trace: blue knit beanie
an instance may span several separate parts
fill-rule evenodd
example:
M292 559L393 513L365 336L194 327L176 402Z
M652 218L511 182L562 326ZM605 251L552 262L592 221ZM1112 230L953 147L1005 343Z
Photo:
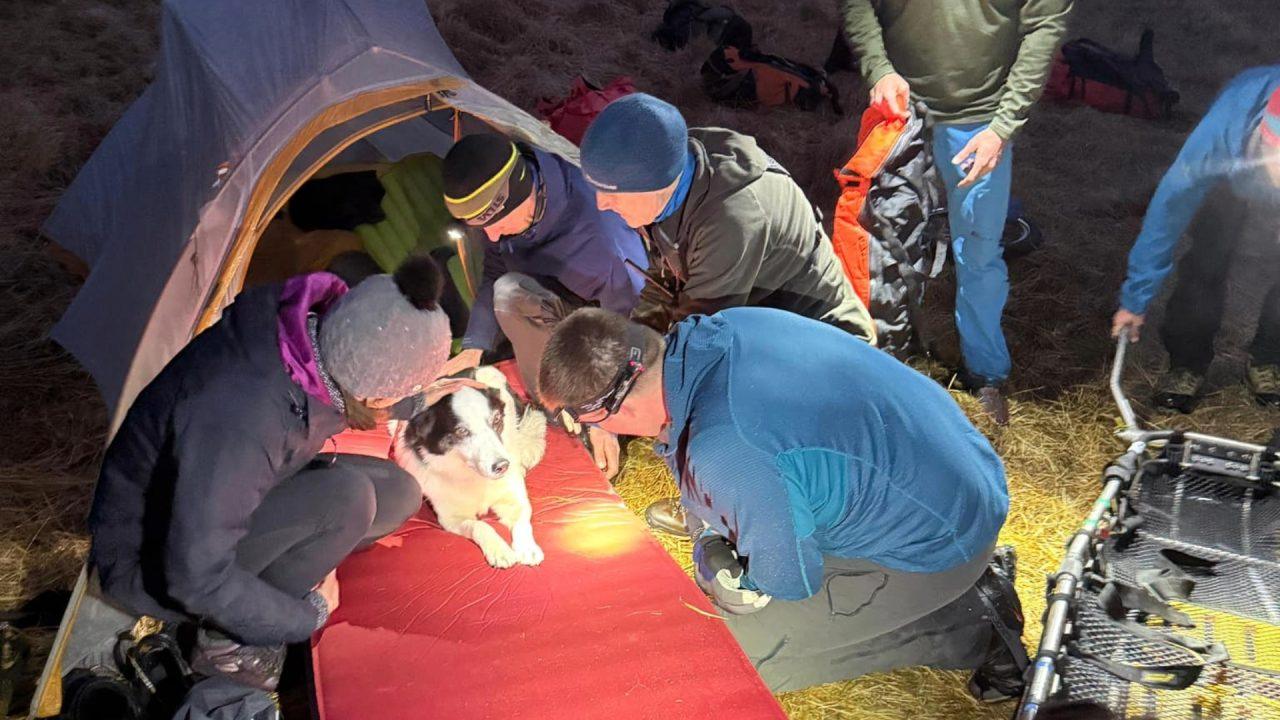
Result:
M606 106L590 125L582 141L580 156L584 176L596 189L611 192L649 192L666 188L678 178L686 162L688 134L686 122L676 107L649 94L637 93L619 98Z

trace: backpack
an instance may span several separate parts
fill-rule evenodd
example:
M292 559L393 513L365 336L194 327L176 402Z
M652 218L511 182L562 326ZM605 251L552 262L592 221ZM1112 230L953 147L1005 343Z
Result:
M718 46L727 45L749 49L753 44L751 25L731 8L723 5L710 7L698 0L669 0L668 7L664 12L661 24L651 34L651 38L667 50L672 51L682 48L693 38L706 36Z
M630 78L625 77L617 78L604 87L598 87L580 75L574 82L568 96L562 99L542 99L537 103L536 110L539 116L548 122L553 130L576 145L580 143L591 121L613 100L634 93L636 89Z
M937 275L945 264L947 245L940 226L945 224L943 189L933 163L929 122L923 106L918 106L907 120L887 117L879 107L868 108L862 116L856 152L834 175L842 190L836 206L832 238L833 247L856 293L865 303L875 321L878 347L903 360L923 350L926 344L917 329L924 327L920 314L927 280Z
M722 46L714 51L701 68L704 89L713 101L727 106L741 108L771 107L790 105L809 111L816 110L825 100L837 115L842 114L837 90L823 71L808 65L753 50Z
M1180 94L1170 86L1161 67L1154 60L1152 48L1154 35L1153 30L1147 29L1142 34L1136 56L1126 57L1090 39L1082 38L1066 43L1055 57L1045 92L1046 98L1065 103L1082 103L1104 112L1122 114L1151 119L1169 119Z

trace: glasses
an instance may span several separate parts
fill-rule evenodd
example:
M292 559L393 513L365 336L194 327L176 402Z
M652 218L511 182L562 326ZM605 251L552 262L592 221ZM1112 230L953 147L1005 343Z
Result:
M562 411L579 424L598 423L617 413L639 377L646 369L642 362L644 342L643 330L639 325L631 324L628 328L628 340L629 346L626 361L603 395L595 400L577 407L563 407Z

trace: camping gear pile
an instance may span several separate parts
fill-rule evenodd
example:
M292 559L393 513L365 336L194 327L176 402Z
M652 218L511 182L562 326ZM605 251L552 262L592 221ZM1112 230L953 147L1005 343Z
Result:
M1113 366L1112 391L1129 428L1119 433L1131 446L1103 472L1103 489L1089 515L1071 539L1059 572L1049 578L1044 630L1032 674L1017 715L1019 720L1033 720L1050 699L1089 701L1106 706L1122 718L1158 717L1162 720L1280 717L1280 470L1278 449L1190 432L1141 430L1120 385L1128 337L1121 337Z
M706 38L717 46L701 67L704 90L713 101L730 107L751 109L791 106L811 112L827 104L837 116L842 115L838 91L824 71L807 64L763 52L754 46L751 24L726 5L709 6L699 0L669 0L660 25L650 36L668 51L682 48L691 41Z

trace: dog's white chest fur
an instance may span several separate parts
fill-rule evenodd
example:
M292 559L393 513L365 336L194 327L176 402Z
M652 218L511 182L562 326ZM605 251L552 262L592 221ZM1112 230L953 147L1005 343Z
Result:
M518 564L537 565L543 558L543 553L532 537L531 510L525 486L525 473L542 459L545 448L546 417L531 409L521 414L501 372L488 366L476 371L476 380L489 387L485 391L465 387L415 416L397 432L397 461L417 479L444 529L475 541L491 565L503 568ZM512 541L509 545L482 517L492 512L502 524L511 529Z

